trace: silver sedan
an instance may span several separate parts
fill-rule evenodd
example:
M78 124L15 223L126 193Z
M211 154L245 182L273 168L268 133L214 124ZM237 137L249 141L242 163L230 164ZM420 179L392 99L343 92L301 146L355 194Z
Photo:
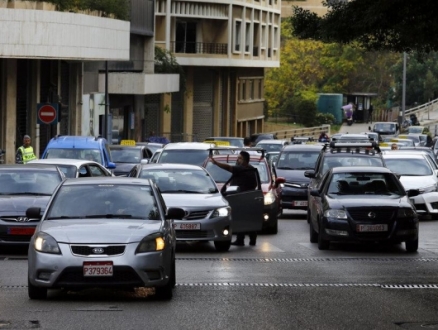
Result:
M55 192L31 240L28 255L28 294L31 299L46 299L48 289L64 288L69 289L82 289L98 287L107 287L132 289L138 287L155 287L156 297L163 299L171 299L176 280L175 271L175 234L171 219L180 219L184 214L183 209L171 208L167 211L157 188L146 180L112 177L104 180L97 178L73 179L64 181ZM40 208L29 208L27 212L28 216L40 217Z

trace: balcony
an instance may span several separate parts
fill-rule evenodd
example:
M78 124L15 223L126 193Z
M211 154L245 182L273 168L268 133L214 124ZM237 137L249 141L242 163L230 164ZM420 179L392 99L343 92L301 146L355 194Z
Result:
M215 43L193 42L172 41L171 44L171 50L173 53L196 54L227 54L228 50L228 43Z

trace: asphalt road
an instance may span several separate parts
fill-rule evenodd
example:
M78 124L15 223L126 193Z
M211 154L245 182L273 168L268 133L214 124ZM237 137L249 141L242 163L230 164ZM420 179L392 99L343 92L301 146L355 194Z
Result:
M410 254L405 252L403 244L394 246L343 244L332 244L329 251L319 251L316 245L309 243L308 225L302 212L287 212L280 222L278 235L259 235L256 246L232 247L228 253L217 253L211 243L179 244L177 254L177 284L173 300L168 302L154 301L152 290L142 290L132 293L103 290L90 290L79 293L52 291L47 301L33 301L28 299L26 278L27 266L25 250L6 250L0 256L0 329L156 329L348 329L438 329L438 222L426 221L420 223L420 247L418 253Z

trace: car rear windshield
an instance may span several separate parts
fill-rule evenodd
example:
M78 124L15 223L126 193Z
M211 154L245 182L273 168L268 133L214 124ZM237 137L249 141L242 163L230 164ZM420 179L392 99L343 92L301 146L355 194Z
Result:
M330 169L335 167L350 166L374 166L383 167L384 163L380 157L364 156L357 156L353 154L346 154L344 155L338 155L335 157L326 157L324 160L322 172L324 174Z
M85 219L102 218L150 219L151 220L160 220L160 215L158 207L150 186L136 185L110 184L103 183L99 184L85 184L69 186L65 185L58 190L56 195L48 210L47 219L76 219L81 218Z
M433 174L432 170L426 159L419 159L399 158L395 159L394 157L390 159L385 159L386 166L392 171L400 175L409 176L427 176Z
M295 151L291 152L283 152L277 161L276 166L277 169L296 170L302 170L313 169L315 168L315 164L319 155L320 151Z
M113 162L118 163L139 163L141 159L141 150L139 149L127 149L129 148L123 149L124 148L118 149L111 149L111 153Z
M204 149L198 150L180 149L176 150L163 150L158 160L158 163L179 163L195 165L202 166L205 161L209 155L209 150L202 150Z
M281 144L274 144L264 143L262 144L260 143L255 146L258 147L263 148L266 152L279 151L283 148L283 145Z
M33 195L45 195L49 196L52 195L55 189L62 180L59 172L53 171L46 171L31 169L27 170L22 170L4 169L0 171L0 195L24 195L28 194Z
M210 162L208 162L206 166L207 171L210 173L216 183L226 183L231 176L231 172L225 170ZM269 169L265 162L250 162L251 165L257 169L259 174L261 183L269 183L269 177L268 173ZM235 165L235 162L230 161L229 164L231 165Z
M65 149L57 148L51 148L53 149L48 149L45 158L50 159L55 158L76 159L91 160L103 164L101 156L101 152L97 149L91 149L69 148Z
M204 170L180 169L143 169L140 174L140 178L150 179L156 183L162 193L187 193L204 194L217 193L218 191L214 181Z

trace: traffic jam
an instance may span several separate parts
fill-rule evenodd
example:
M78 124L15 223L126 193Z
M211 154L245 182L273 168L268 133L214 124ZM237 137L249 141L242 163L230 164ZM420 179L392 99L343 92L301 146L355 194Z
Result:
M154 288L156 299L170 300L176 283L175 264L178 245L190 242L211 242L218 253L229 252L235 236L253 233L275 235L281 230L279 219L286 210L305 210L309 229L309 241L322 250L330 249L330 242L389 243L404 243L407 254L418 250L419 221L423 219L438 219L438 167L433 148L410 144L416 134L375 140L370 131L359 134L336 134L330 140L321 142L306 136L283 140L261 135L245 147L243 137L211 137L202 142L155 143L124 140L112 145L102 137L58 136L51 139L40 159L22 159L22 164L0 164L0 246L28 246L28 294L30 299L47 299L48 290L63 289L80 290L90 288ZM243 172L245 179L254 183L249 190L233 183ZM239 172L234 167L242 167L243 162L254 170ZM398 148L389 147L387 143L398 144ZM250 245L257 244L254 238Z

